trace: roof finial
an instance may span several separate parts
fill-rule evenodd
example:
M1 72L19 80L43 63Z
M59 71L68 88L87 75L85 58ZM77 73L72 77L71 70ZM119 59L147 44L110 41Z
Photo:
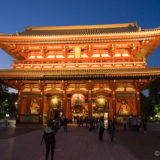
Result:
M140 33L142 31L141 27L139 27L138 30Z
M19 34L19 32L17 30L16 33L17 37Z

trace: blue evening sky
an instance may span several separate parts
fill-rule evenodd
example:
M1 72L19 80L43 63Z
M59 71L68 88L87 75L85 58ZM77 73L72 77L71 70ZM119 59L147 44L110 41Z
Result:
M25 26L56 26L79 25L84 25L107 24L125 23L132 22L136 22L137 20L139 26L143 28L154 28L160 26L160 0L1 0L0 5L0 33L15 33L16 31L21 32L25 30ZM0 50L0 69L6 69L11 68L13 58L6 54L4 51ZM160 46L147 60L149 66L160 67L159 61L160 57Z

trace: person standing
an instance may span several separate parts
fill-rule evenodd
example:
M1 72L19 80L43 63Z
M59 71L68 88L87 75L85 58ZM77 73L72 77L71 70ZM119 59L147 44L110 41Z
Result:
M146 117L142 119L142 124L144 133L148 132L147 131L147 118Z
M126 131L127 129L127 121L125 117L123 120L123 130Z
M104 123L102 119L100 119L98 123L98 128L99 136L99 140L102 141L103 139L104 127Z
M64 131L67 131L67 128L68 120L65 116L63 122L64 127Z
M51 151L51 160L53 160L54 155L55 143L56 143L55 138L55 132L52 128L52 120L48 120L47 122L47 126L45 127L44 132L42 137L41 146L43 142L43 138L45 142L46 150L45 159L48 160L50 149Z
M79 122L79 127L82 126L83 128L83 119L81 115Z
M108 134L109 132L111 142L115 141L114 140L115 127L113 122L111 121L113 120L109 120L108 123Z

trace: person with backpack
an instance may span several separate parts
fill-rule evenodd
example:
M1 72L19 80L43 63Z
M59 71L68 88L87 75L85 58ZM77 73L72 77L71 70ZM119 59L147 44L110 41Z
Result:
M43 142L44 139L46 148L46 152L45 156L46 160L48 160L50 149L51 151L51 160L53 160L54 155L55 143L56 143L55 138L55 132L52 128L52 120L48 120L47 122L47 126L45 127L41 142L41 146Z

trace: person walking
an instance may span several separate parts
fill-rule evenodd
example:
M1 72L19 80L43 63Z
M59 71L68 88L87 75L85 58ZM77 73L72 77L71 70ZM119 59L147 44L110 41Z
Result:
M115 127L113 122L111 121L113 120L109 120L108 123L108 134L109 132L111 142L115 141L114 140Z
M104 127L104 123L102 119L100 119L98 123L98 128L99 136L99 140L102 141L103 139Z
M48 160L50 149L51 151L51 160L53 160L54 155L55 143L56 143L55 138L55 132L52 128L52 120L48 120L47 122L47 126L45 127L41 142L41 146L43 142L44 139L45 143L46 149L45 159Z

